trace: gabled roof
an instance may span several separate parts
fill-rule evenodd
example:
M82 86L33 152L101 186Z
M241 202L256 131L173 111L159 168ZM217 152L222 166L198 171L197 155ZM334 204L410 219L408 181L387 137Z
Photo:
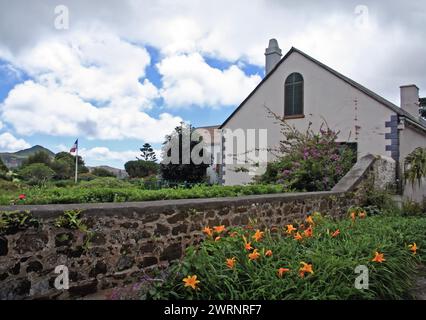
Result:
M360 84L336 71L333 69L315 59L298 49L293 46L286 54L277 64L262 80L256 87L238 107L234 111L223 123L219 128L223 128L224 126L238 111L264 83L279 67L292 53L296 52L317 65L322 68L326 70L347 83L383 105L387 107L399 115L406 118L415 125L426 131L426 121L422 120L421 118L417 118L401 108L370 90Z

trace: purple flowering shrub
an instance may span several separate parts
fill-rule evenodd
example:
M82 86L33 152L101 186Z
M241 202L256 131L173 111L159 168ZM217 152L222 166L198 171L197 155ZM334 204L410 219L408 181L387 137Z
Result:
M331 189L350 169L356 161L356 152L347 145L337 142L338 132L333 131L324 123L318 132L314 132L310 127L304 132L299 132L295 127L291 126L283 119L279 119L281 124L281 131L284 137L277 151L284 156L279 156L277 161L269 164L265 173L260 177L260 181L266 183L277 183L283 185L290 190L303 191L326 191Z

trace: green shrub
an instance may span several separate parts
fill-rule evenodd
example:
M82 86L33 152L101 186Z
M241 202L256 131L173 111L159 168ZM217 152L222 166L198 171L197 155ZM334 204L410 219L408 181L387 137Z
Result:
M125 169L127 173L128 173L130 178L141 178L157 174L159 169L159 164L153 161L137 160L133 161L128 161L125 165Z
M96 176L101 177L115 177L115 174L105 169L106 168L96 167L98 168L94 168L91 173Z
M19 175L30 184L37 185L35 184L39 185L45 183L49 180L53 178L54 174L55 174L54 171L45 164L39 163L34 163L29 165L28 165L23 168L19 171Z
M313 237L303 236L302 241L297 241L283 230L269 229L264 230L264 237L258 242L253 239L255 231L246 227L231 227L221 234L215 233L205 239L200 245L189 247L183 259L172 264L163 282L158 282L145 293L144 297L156 299L251 299L269 300L292 299L401 299L410 297L406 292L412 287L417 265L425 259L423 252L426 247L426 233L420 231L426 229L426 218L412 218L381 216L375 216L362 219L334 221L328 218L314 219ZM359 265L366 265L369 271L369 288L365 290L356 289L354 283L357 276L354 269ZM244 246L244 238L251 242L252 247L258 250L259 258L250 262L248 254L254 250L247 251ZM184 286L183 279L196 274L199 281L197 290ZM304 277L300 276L301 262L311 264L314 273L304 273ZM383 253L385 259L382 263L374 262L375 252ZM410 250L409 245L415 242L420 249L415 256ZM227 266L227 259L235 258L235 266L231 268ZM278 273L279 268L290 269L280 277ZM341 232L336 237L332 236L337 229ZM272 256L267 256L267 250L272 250ZM296 225L302 234L301 226Z
M281 131L283 135L283 139L280 143L280 152L283 156L273 163L268 164L266 171L259 179L262 183L276 183L283 184L286 188L295 189L298 191L323 191L330 190L351 168L356 160L356 153L348 146L337 143L338 132L335 132L328 128L324 129L321 127L319 132L315 133L309 128L303 133L298 131L295 127L291 126L279 117L277 117L281 124Z
M33 227L39 227L39 220L33 217L31 213L26 211L24 212L15 211L9 212L0 212L0 234L12 234L17 232L23 230Z
M425 213L424 209L422 205L412 200L408 199L407 199L403 201L401 211L402 215L411 216L422 215Z

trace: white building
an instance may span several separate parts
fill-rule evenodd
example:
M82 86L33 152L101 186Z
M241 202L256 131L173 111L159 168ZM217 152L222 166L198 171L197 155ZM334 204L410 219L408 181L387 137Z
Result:
M266 59L266 76L219 128L223 131L229 129L233 131L240 129L246 133L250 129L267 129L267 143L269 147L278 146L281 137L279 125L268 115L265 106L300 130L305 130L311 121L313 130L318 130L325 119L332 130L339 131L339 140L356 144L358 158L369 153L392 158L401 166L406 156L418 146L426 147L426 122L419 117L419 89L414 85L401 86L401 107L396 105L318 61L294 47L283 56L276 40L271 39L265 53ZM252 180L254 173L241 169L241 165L224 163L220 175L221 183L227 185L246 184ZM426 182L420 188L407 186L403 193L420 201L426 194ZM222 159L229 155L238 153L235 147L231 151L225 141L222 145ZM267 161L273 160L275 155L268 153ZM396 179L402 174L398 171Z

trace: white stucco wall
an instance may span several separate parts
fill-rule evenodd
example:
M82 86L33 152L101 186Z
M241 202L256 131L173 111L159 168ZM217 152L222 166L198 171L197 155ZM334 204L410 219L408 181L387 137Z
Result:
M400 131L400 160L401 166L403 169L404 158L410 153L417 147L426 147L426 135L409 125L405 125L404 129ZM404 187L404 191L403 194L405 198L408 198L413 200L419 202L423 201L423 197L426 197L426 179L423 180L420 186L416 183L413 188L408 182Z
M223 127L234 130L240 128L246 129L255 128L264 128L268 130L268 143L269 147L278 146L281 137L279 125L275 124L273 119L267 117L265 105L275 113L282 116L284 112L284 83L288 75L294 72L300 73L304 79L304 110L305 118L288 120L289 124L293 124L300 130L306 130L308 123L312 122L312 129L318 131L324 118L332 130L340 131L339 136L339 141L358 142L358 157L371 153L391 157L390 151L385 151L385 147L390 141L385 139L385 133L390 132L390 128L385 128L385 122L389 121L394 112L388 108L296 52L293 52ZM248 183L252 179L246 172L235 173L232 165L225 165L224 176L224 184L228 185ZM269 155L268 162L272 159L273 155Z

